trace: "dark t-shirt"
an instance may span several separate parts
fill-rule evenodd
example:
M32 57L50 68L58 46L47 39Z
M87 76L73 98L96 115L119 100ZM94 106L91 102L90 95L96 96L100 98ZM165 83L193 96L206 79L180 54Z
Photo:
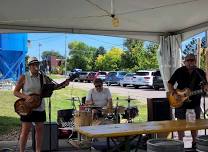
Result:
M169 83L173 85L177 82L177 89L181 89L188 88L192 90L193 91L202 89L201 88L200 83L204 81L206 81L206 76L204 71L198 68L197 68L190 74L185 66L178 68L174 73L168 82ZM184 102L183 106L180 108L193 108L200 105L200 102L201 96L199 93L198 95L194 95L189 97L190 102Z

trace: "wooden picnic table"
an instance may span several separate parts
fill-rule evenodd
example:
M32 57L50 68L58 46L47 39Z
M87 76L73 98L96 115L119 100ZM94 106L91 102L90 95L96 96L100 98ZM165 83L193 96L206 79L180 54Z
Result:
M129 135L147 134L158 133L169 132L178 131L195 130L208 129L208 120L204 119L199 119L201 120L197 120L194 122L188 122L185 120L176 120L156 121L152 121L137 123L114 124L103 125L93 126L85 126L76 128L76 131L80 133L80 134L90 138L95 138L110 137L131 136Z
M85 126L76 128L76 131L82 135L83 135L89 138L101 138L106 137L109 142L109 139L115 139L119 137L125 137L138 136L142 134L154 134L161 133L178 131L195 130L208 129L208 120L204 119L199 119L201 120L197 120L194 122L188 122L185 120L176 120L156 121L152 121L137 123L114 124L103 125L93 126ZM126 143L128 146L128 138L126 138Z

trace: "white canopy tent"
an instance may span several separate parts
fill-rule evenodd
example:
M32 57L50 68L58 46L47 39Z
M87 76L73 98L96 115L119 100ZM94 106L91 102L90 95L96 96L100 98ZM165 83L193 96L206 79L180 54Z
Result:
M208 29L208 0L14 0L0 0L1 3L0 8L0 33L23 32L61 32L83 34L91 34L115 36L133 38L158 42L160 42L160 49L159 53L161 65L165 65L161 67L164 78L168 79L170 75L179 65L178 60L180 56L179 50L181 41ZM119 19L119 27L112 27L112 17L114 16Z

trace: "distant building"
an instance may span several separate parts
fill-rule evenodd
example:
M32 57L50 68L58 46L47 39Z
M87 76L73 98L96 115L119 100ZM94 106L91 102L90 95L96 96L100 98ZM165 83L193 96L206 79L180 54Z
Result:
M61 65L64 65L65 61L65 59L59 59L55 56L48 56L46 60L48 65L49 72L56 71L54 70L59 70Z

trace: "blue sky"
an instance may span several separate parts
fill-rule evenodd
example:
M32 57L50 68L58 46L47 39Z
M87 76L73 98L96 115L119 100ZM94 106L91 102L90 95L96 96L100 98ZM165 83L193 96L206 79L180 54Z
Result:
M90 46L96 47L103 46L106 50L110 50L112 47L116 47L123 48L123 44L124 38L115 37L103 36L90 35L82 34L74 34L54 33L29 33L28 36L28 40L32 41L31 42L31 43L28 47L28 55L31 56L35 56L39 58L39 48L40 48L40 52L53 50L57 51L62 55L64 56L65 54L65 39L66 41L66 46L68 45L67 44L73 41L81 41ZM69 51L67 47L66 48L67 53L67 55ZM40 43L40 47L39 46Z
M69 53L69 49L67 48L67 44L73 41L81 41L90 46L96 47L103 46L106 50L110 50L113 47L118 47L123 49L123 43L125 39L125 38L114 37L106 36L91 35L83 34L73 34L55 33L28 33L28 40L32 41L30 46L29 44L28 51L28 55L31 56L35 56L39 59L39 49L40 49L40 53L44 51L49 51L53 50L58 51L61 55L65 56L65 45L67 54ZM184 48L185 44L190 42L191 41L193 37L186 40L182 43L182 49ZM197 38L205 36L204 32L194 36L197 40ZM66 44L65 42L66 39ZM40 47L39 46L40 43Z
M184 49L185 45L188 43L194 38L196 39L201 38L205 36L205 32L203 32L201 33L196 35L182 42L182 49Z

